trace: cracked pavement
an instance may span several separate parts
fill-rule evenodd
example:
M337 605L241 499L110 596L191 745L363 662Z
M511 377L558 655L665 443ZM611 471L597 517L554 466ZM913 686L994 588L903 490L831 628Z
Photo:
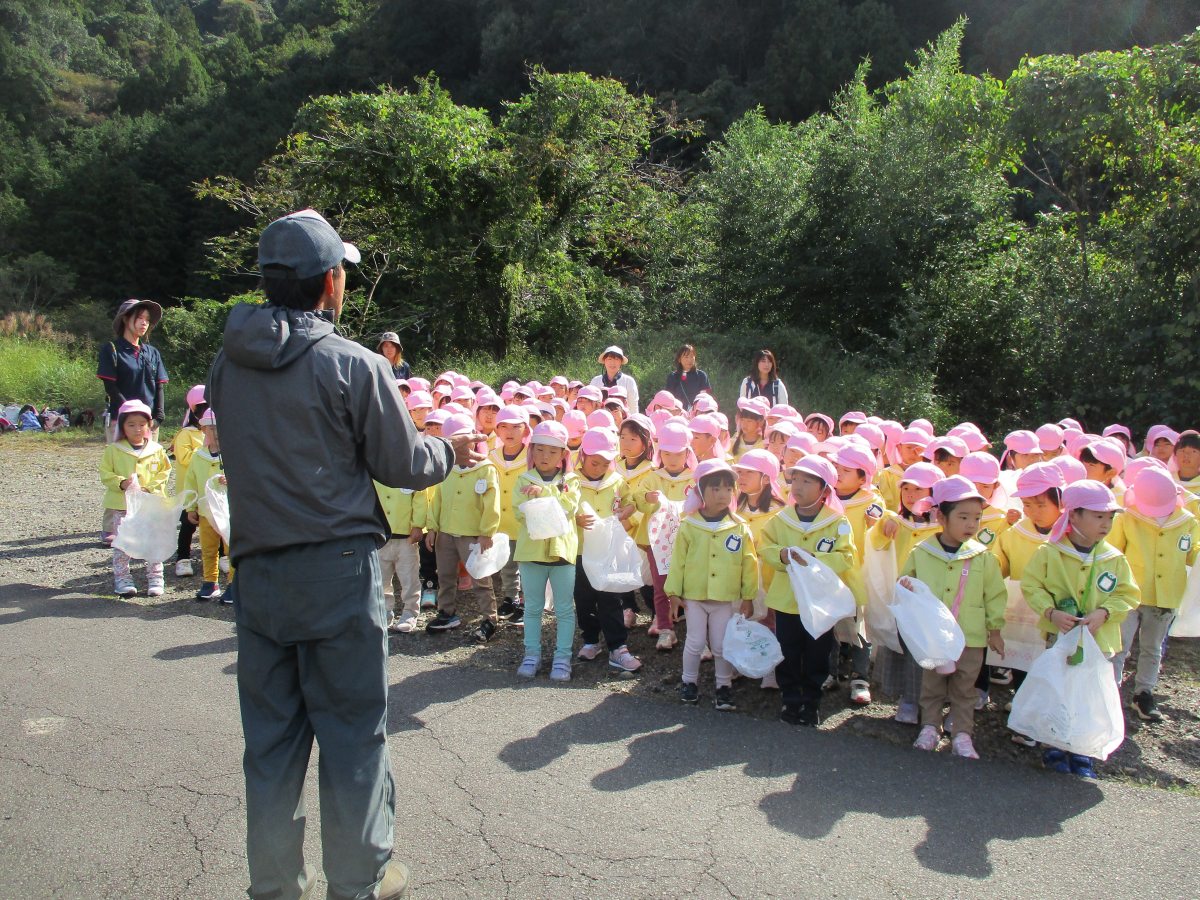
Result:
M837 730L822 733L578 687L553 687L544 679L525 684L506 673L408 655L393 641L389 736L398 795L396 854L413 868L414 897L791 897L819 892L827 896L1045 896L1048 884L1069 883L1075 895L1178 897L1195 891L1191 846L1200 800L1178 793L1076 781L1008 763L932 757ZM149 610L71 592L32 588L3 578L0 593L0 897L236 898L245 891L244 822L232 630L228 622L171 611ZM308 859L320 868L315 760L309 783Z

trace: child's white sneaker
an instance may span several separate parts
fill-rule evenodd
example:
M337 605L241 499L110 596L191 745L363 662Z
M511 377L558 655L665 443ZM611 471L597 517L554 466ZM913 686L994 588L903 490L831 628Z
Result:
M526 655L523 659L516 673L519 677L532 678L536 675L540 664L540 657L532 655Z
M610 652L609 657L609 666L615 669L625 672L634 672L641 668L642 662L636 657L632 655L626 646L622 646Z
M551 680L564 682L571 680L572 664L569 656L565 657L556 657L553 660L549 676Z
M176 562L175 569L175 575L178 577L190 577L194 576L194 572L192 562L190 558L181 558Z
M974 747L971 735L964 732L953 735L951 746L954 755L968 759L979 759L979 755Z
M136 596L137 590L132 578L119 578L114 580L114 593L121 598L126 599Z
M862 706L870 704L872 699L869 688L869 684L866 680L860 679L855 679L850 682L850 689L849 698L851 703Z
M936 750L941 738L939 730L936 726L930 725L924 725L917 738L912 746L916 749L928 752Z
M157 577L153 577L148 580L148 584L147 595L151 597L159 597L163 596L165 587L164 579L161 576Z
M577 656L580 660L587 661L592 661L596 659L601 652L601 648L599 644L583 644L577 654Z

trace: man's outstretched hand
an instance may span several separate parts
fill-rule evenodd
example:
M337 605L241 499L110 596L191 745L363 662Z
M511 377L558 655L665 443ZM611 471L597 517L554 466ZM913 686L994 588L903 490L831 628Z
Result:
M474 432L460 434L447 438L455 453L455 465L466 468L483 461L486 457L486 453L477 450L477 445L487 439L485 434Z

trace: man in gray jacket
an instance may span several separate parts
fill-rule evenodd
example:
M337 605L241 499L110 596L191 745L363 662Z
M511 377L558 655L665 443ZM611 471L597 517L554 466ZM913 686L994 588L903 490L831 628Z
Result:
M418 434L384 358L337 334L333 322L341 309L345 282L344 261L359 262L359 254L319 214L307 209L272 222L261 235L258 255L267 305L238 305L231 313L208 383L208 396L220 427L231 520L230 551L237 573L231 588L237 621L239 694L244 735L250 896L286 900L311 895L316 872L302 860L305 817L303 790L314 735L320 746L319 775L324 866L330 898L360 900L404 897L409 873L393 861L394 789L387 744L387 619L377 552L389 530L371 481L418 490L443 481L453 464L478 461L470 446L483 435L466 435L453 442Z

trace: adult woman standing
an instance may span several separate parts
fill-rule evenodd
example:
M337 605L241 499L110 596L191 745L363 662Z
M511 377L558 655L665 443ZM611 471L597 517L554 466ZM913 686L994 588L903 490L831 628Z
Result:
M786 387L780 377L775 357L771 350L763 349L756 352L753 356L749 375L742 382L739 394L739 398L751 398L761 396L767 398L772 406L788 404L788 395Z
M384 356L392 368L394 377L398 379L407 379L411 377L411 368L408 362L403 359L403 347L396 332L386 332L381 335L377 347L377 352Z
M158 429L165 417L165 388L168 378L159 350L145 342L151 329L162 319L162 307L154 301L130 299L121 304L113 321L114 340L102 345L99 351L97 377L103 381L108 399L109 424L105 435L110 444L117 439L117 411L125 401L136 399L141 401L153 410L152 437L157 437Z
M712 393L707 374L697 368L696 353L693 345L685 343L678 350L675 357L675 369L668 374L665 389L679 399L685 411L690 411L696 396L702 392Z

